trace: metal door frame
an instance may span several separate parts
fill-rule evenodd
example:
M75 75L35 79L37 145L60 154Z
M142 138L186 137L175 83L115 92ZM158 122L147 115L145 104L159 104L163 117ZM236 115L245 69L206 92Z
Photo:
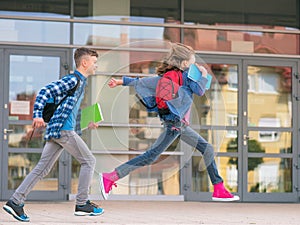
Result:
M238 133L238 152L234 156L238 157L238 190L237 194L241 197L241 201L258 202L299 202L299 194L298 187L300 187L299 170L297 169L300 161L298 155L300 155L300 142L298 140L300 124L297 116L300 111L300 103L293 98L292 102L293 122L292 120L293 128L292 146L298 146L294 148L292 158L295 165L292 172L293 185L295 186L292 193L247 193L247 174L248 168L246 167L248 154L243 145L243 135L247 134L248 128L247 118L244 117L244 111L247 111L247 82L247 64L254 62L260 63L257 65L274 66L290 66L293 68L292 89L292 96L299 96L299 102L300 100L300 60L296 58L287 58L260 56L244 56L236 55L224 56L220 55L200 54L205 63L210 64L233 64L238 66L238 125L236 129ZM192 170L191 159L190 161L184 156L190 155L191 147L184 143L181 143L181 148L184 153L181 162L182 167L181 174L181 193L185 196L185 200L192 201L212 201L210 192L191 192L192 182ZM232 153L216 153L217 156L232 156ZM212 129L224 129L224 126L208 126ZM295 73L299 74L297 80L295 74ZM283 130L288 130L287 128L281 128Z
M4 178L2 174L3 174L3 166L5 162L4 163L3 154L3 148L2 139L1 137L0 146L0 184L0 199L3 199L3 194L1 190L3 190L3 180ZM0 68L4 68L4 59L3 61L4 55L4 50L2 49L0 49ZM4 113L4 107L1 107L5 104L3 104L4 98L0 98L0 115L3 115ZM0 96L3 96L4 92L4 82L0 82ZM1 116L0 121L0 130L3 131L4 127L3 128L4 120L4 116ZM0 71L0 77L3 77L4 79L4 70Z
M292 177L293 188L291 193L253 193L247 192L247 187L248 169L244 165L248 165L248 148L242 144L239 148L243 150L242 158L242 163L243 169L242 174L243 178L242 183L243 188L242 197L243 201L252 202L298 202L298 192L296 186L298 182L297 179L299 171L298 171L295 163L298 159L298 154L299 148L294 147L292 152L290 156L293 162ZM247 122L248 114L248 101L247 94L248 74L247 69L248 65L263 66L287 66L292 68L292 74L294 74L297 70L297 60L289 59L278 59L268 58L264 57L259 59L253 58L247 58L243 60L243 73L242 88L243 92L242 97L243 97L242 106L243 111L242 120L243 126L242 135L248 136L249 131L255 131L262 130L262 128L248 126ZM296 101L294 97L292 97L292 123L293 127L291 128L280 127L276 130L284 132L292 132L292 146L298 146L299 144L297 139L298 133L299 128L297 123L298 119L297 107L298 103ZM253 156L267 157L286 158L287 154L276 154L256 153L252 153ZM299 83L293 75L292 76L292 90L291 97L298 93L297 89L299 89ZM240 137L242 142L244 137Z
M1 106L1 110L3 110L1 121L3 122L0 124L1 131L9 125L8 114L8 109L4 109L4 104L7 103L8 105L9 93L9 55L21 55L44 56L49 56L60 57L60 72L57 78L61 77L69 72L66 66L70 64L70 52L68 49L36 47L22 47L8 46L4 46L0 51L0 60L3 56L3 60L1 60L3 67L3 81L2 96L3 96L0 100ZM57 191L33 191L28 195L27 200L67 200L70 189L71 180L70 176L71 172L71 167L69 161L71 161L71 157L64 151L59 159L59 171L58 178L59 186ZM43 148L31 149L21 148L17 150L9 150L8 144L8 140L3 140L3 132L1 132L2 135L0 143L2 147L1 156L2 161L1 166L0 174L1 178L1 188L0 199L6 200L13 194L14 190L8 190L8 180L3 178L8 177L8 153L16 153L20 152L25 153L41 153Z

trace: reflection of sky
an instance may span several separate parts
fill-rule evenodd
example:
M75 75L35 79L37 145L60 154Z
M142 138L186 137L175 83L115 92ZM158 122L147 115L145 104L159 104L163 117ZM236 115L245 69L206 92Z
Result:
M128 35L128 40L143 40L154 39L163 40L163 36L164 28L162 27L156 27L136 26L116 25L94 24L88 24L78 23L74 25L74 44L86 44L88 39L91 35L98 37L111 38L119 40L122 33ZM164 22L164 18L141 17L130 17L127 19L131 22L135 22L156 23L161 24ZM112 21L120 21L127 18L123 16L121 17L113 16L103 16L101 17L92 17L87 19L107 20Z
M69 44L70 32L69 33L70 27L68 23L53 22L31 21L14 20L4 19L0 19L0 41L14 41L29 42L46 43Z
M70 44L70 24L65 22L28 21L20 20L12 20L4 19L0 21L0 41L17 41L30 42L45 43ZM162 40L164 28L162 27L158 27L136 26L96 24L74 23L74 44L78 44L82 45L86 44L90 36L93 36L107 38L112 38L112 41L120 40L121 34L127 34L129 40L144 40L155 39ZM95 16L93 17L85 17L81 19L115 21L123 21L164 24L164 18L146 17L116 16ZM56 18L69 18L69 16L60 14L23 12L0 11L0 15L41 17Z
M13 16L25 16L38 17L42 17L55 18L53 17L60 18L70 18L70 16L68 15L60 14L50 13L34 12L30 12L14 11L1 11L0 9L0 15Z
M33 56L11 55L10 58L10 66L9 71L10 75L9 92L9 101L16 100L17 94L23 93L30 94L38 91L49 82L59 79L60 65L60 57Z
M95 37L102 38L100 37L108 38L112 38L112 40L120 40L121 34L127 34L129 40L145 40L154 39L163 40L163 36L164 28L162 27L151 27L131 26L109 25L101 25L81 24L74 24L74 44L86 44L89 36L93 35Z

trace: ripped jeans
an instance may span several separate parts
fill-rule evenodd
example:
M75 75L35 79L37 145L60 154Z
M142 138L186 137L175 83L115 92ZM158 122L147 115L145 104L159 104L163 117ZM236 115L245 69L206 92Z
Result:
M207 142L207 141L191 128L189 126L185 126L183 122L164 121L164 131L153 144L146 152L132 159L121 165L115 169L119 177L122 178L129 174L132 171L141 167L152 164L154 162L159 158L160 154L164 152L178 137L183 141L191 146L195 148L202 153L205 163L207 171L211 180L212 184L217 184L223 181L218 172L216 164L214 158L214 151L212 145Z

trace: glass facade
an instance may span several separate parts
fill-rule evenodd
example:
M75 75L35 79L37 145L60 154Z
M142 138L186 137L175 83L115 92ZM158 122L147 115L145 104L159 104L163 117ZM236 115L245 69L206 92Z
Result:
M300 50L300 0L281 1L231 0L224 3L219 0L204 1L182 0L151 1L145 0L56 0L52 1L32 0L16 1L1 0L0 5L0 50L10 48L33 48L46 47L50 50L64 50L70 55L77 47L86 46L95 48L99 52L98 70L96 75L89 78L84 105L100 102L105 120L97 131L84 131L83 136L97 159L96 172L109 171L146 150L152 145L162 131L161 122L156 114L148 112L136 97L133 88L122 87L111 89L106 84L111 77L119 78L125 75L136 77L154 76L158 64L169 50L168 41L179 42L192 46L196 51L196 62L205 66L213 77L211 88L202 97L196 96L192 105L191 126L214 146L216 153L216 161L227 188L234 192L241 191L242 175L247 175L247 192L267 193L271 192L292 193L293 181L293 133L296 129L293 116L297 106L293 104L297 86L292 84L293 76L299 76L299 68L292 65L272 65L251 62L245 63L249 58L292 59L299 64ZM66 73L74 69L72 57L66 57L61 63L61 58L49 56L31 56L11 54L8 81L9 130L15 130L8 137L8 158L11 162L21 157L25 166L20 171L12 168L10 162L7 166L9 173L9 189L17 188L17 183L13 180L22 179L28 173L34 164L28 156L39 153L18 154L22 150L41 151L44 144L43 137L44 130L35 131L31 142L26 141L31 133L31 113L25 113L19 110L32 110L32 103L38 88L62 75L60 71L61 64L66 64ZM210 194L213 189L203 163L202 156L178 141L167 150L154 164L135 171L120 181L120 187L113 189L113 195L170 195L177 196L185 194L186 175L190 177L190 192ZM73 158L71 164L70 193L75 195L80 165ZM45 187L53 184L53 190L57 190L59 169L57 165L53 173L39 185L39 190L50 190ZM95 176L90 194L99 195L98 181ZM1 119L7 120L5 113Z
M75 0L70 2L65 0L49 1L34 1L28 0L20 2L14 1L13 2L4 0L0 4L1 28L0 41L8 41L59 44L92 45L106 47L115 47L125 43L129 43L137 41L152 40L180 42L187 44L200 51L210 51L279 54L299 55L299 1L291 0L286 4L280 4L280 14L271 0L265 1L257 10L256 1L243 1L231 0L226 3L227 7L217 0L207 2L201 1L184 0L153 1L149 5L144 1L134 0L114 1L110 2L104 1L83 1Z

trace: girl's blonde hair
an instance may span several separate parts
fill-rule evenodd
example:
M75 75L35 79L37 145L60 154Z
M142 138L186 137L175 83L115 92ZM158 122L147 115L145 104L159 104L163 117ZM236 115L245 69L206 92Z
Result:
M170 51L163 61L161 65L157 68L157 74L161 75L171 70L180 70L181 65L182 61L187 60L188 60L192 57L191 56L195 54L194 49L189 46L179 43L169 43L171 44L171 48Z

